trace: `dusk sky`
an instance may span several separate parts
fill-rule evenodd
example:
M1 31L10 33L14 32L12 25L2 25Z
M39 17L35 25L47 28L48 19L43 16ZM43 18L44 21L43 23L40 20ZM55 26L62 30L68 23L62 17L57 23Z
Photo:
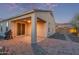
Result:
M75 14L79 13L79 4L42 4L44 3L40 4L26 4L28 3L24 4L13 4L15 3L11 4L6 4L8 3L4 4L0 4L0 18L4 19L8 19L7 18L21 14L24 12L27 12L25 11L30 10L34 8L39 9L51 9L55 12L53 12L55 20L55 21L60 23L64 22L65 23L70 21ZM49 8L49 6L50 6L50 7Z

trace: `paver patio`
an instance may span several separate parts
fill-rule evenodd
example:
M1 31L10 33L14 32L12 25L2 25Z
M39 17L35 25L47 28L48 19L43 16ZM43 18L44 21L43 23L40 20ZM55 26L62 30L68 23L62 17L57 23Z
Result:
M11 53L16 54L38 54L36 53L41 54L39 53L40 51L36 48L38 47L39 48L41 46L37 45L31 45L31 41L30 43L31 37L29 36L25 37L21 36L19 37L17 37L13 39L7 40L0 40L0 46L4 46L10 49ZM43 40L44 39L40 37L37 39L39 39ZM34 48L35 49L36 49L38 50L35 50L39 52L35 52ZM39 43L39 40L38 41ZM41 49L40 48L40 50L41 50ZM45 53L44 52L44 54L45 54Z
M31 45L26 42L28 41L24 39L26 38L20 38L22 37L18 38L7 40L1 40L0 42L0 46L4 46L9 48L11 51L12 52L14 53L12 54L33 54L32 50ZM28 40L28 37L27 38Z

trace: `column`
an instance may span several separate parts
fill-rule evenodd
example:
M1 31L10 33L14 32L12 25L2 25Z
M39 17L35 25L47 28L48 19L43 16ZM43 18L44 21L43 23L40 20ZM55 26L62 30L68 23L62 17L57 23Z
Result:
M36 13L33 13L32 17L31 21L32 19L32 23L31 26L32 24L31 35L31 42L32 44L36 43L37 39L37 18L35 14Z

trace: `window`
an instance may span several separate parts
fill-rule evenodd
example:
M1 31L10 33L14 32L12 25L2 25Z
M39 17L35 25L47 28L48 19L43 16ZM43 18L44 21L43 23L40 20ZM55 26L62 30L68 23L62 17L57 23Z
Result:
M48 26L48 32L50 32L50 28Z
M25 33L25 24L22 24L22 35L26 34Z
M1 33L2 31L2 25L1 27Z
M17 25L17 35L21 35L21 24L19 22Z
M2 32L3 31L2 26L2 22L0 25L0 31Z
M8 26L8 21L6 24L7 28Z
M18 23L17 26L17 35L24 35L25 33L25 24Z
M8 27L6 27L6 33L8 31Z
M48 32L50 32L50 23L48 23Z

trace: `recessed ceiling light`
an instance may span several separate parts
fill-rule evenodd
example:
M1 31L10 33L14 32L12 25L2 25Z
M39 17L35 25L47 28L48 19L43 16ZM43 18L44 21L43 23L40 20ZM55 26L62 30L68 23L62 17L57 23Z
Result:
M29 23L31 23L31 20L26 21Z

